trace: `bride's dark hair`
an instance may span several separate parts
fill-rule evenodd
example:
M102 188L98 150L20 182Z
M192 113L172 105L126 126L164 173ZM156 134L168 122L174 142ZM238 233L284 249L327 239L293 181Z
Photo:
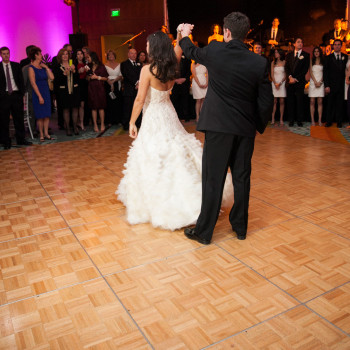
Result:
M147 40L149 44L149 53L150 71L152 75L153 75L163 83L176 79L177 75L177 61L173 46L171 41L167 34L160 31L158 31L148 36Z

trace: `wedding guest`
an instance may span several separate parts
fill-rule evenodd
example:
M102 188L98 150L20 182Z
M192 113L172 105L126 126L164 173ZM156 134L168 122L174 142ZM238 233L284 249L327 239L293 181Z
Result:
M350 91L349 87L350 83L350 61L349 58L346 65L345 84L345 100L347 100L347 115L349 123L349 126L347 126L347 129L350 128Z
M198 122L200 112L207 92L208 82L208 73L206 67L200 64L193 61L191 66L192 78L192 91L193 97L196 101L195 109L196 113L196 121Z
M107 51L107 61L105 65L108 74L107 87L107 97L106 118L106 124L117 124L122 122L122 103L121 86L121 82L123 78L120 68L120 64L117 60L116 53L112 50Z
M285 59L285 54L283 50L279 49L274 49L273 52L274 58L271 64L271 69L272 89L274 97L274 103L272 115L272 119L271 124L275 124L275 115L278 99L280 106L280 125L284 125L283 120L285 105L286 91L285 82L286 84Z
M310 63L310 75L311 77L309 87L310 109L311 121L311 125L314 126L315 124L314 113L315 115L315 103L317 98L318 114L319 118L318 122L320 127L322 124L323 102L323 98L325 94L324 90L323 73L323 53L320 47L315 47L312 53L312 57Z
M190 82L191 72L191 60L188 59L182 54L179 66L179 78L176 79L172 90L171 99L172 102L179 118L179 119L183 119L186 121L190 121L190 104L189 93L191 81Z
M33 89L29 79L29 75L28 71L31 64L32 63L25 65L22 69L23 78L24 82L25 94L27 94L27 110L29 114L29 120L31 128L33 133L33 137L36 138L38 137L37 127L35 115L33 107L33 102L32 98L33 94Z
M327 33L324 35L323 40L324 45L332 45L336 39L340 39L343 42L345 38L347 33L346 30L342 29L341 24L342 24L341 19L335 19L334 22L334 29L332 29Z
M79 74L76 69L71 60L67 49L62 49L58 52L57 59L59 66L54 67L53 71L55 78L54 82L56 86L57 96L56 94L57 104L63 111L63 117L67 136L73 136L70 127L70 109L72 112L73 130L75 135L80 134L77 127L78 111L80 105L79 84Z
M29 56L31 49L35 47L35 45L30 45L26 47L26 53L27 57L26 58L21 60L20 63L21 68L22 68L27 65L31 64L31 60L30 60Z
M17 142L18 145L29 145L33 144L25 139L24 116L23 103L24 87L22 71L19 64L10 60L10 51L8 47L0 47L0 55L2 59L2 63L0 65L0 141L4 146L5 149L11 149L11 141L9 131L10 114L12 116L15 129Z
M305 84L306 82L305 76L308 71L310 63L310 56L307 52L303 51L303 39L297 36L294 42L294 50L286 55L286 62L285 67L287 78L287 102L289 122L289 126L292 127L296 118L297 122L297 125L301 127L304 114L303 100Z
M108 79L108 75L107 71L105 67L100 61L98 56L96 52L91 52L88 58L89 63L91 66L91 71L87 78L89 82L88 87L88 100L89 106L92 112L92 116L94 127L94 132L100 132L97 123L97 113L99 113L101 123L101 127L100 131L103 132L105 131L105 119L106 97L105 83Z
M88 98L84 104L84 126L89 125L92 120L92 117L91 110L89 107L88 100ZM89 63L89 59L91 51L89 47L85 46L82 49L82 50L84 54L84 61L87 67L88 67ZM87 77L86 78L87 80Z
M88 56L91 52L90 48L86 46L82 47L82 50L84 54L84 58L86 62L87 59L87 54Z
M334 48L334 52L326 57L324 65L324 79L325 93L329 95L328 97L327 108L326 127L331 127L334 116L337 123L337 127L340 128L342 127L342 121L344 93L345 79L345 70L348 59L347 55L341 52L342 45L342 41L339 39L335 39L333 44Z
M42 62L42 53L40 48L36 47L31 49L29 56L31 60L31 64L28 69L28 73L30 82L33 89L32 99L35 118L36 118L40 136L40 142L52 139L48 132L49 126L49 119L51 116L51 99L50 92L48 84L48 79L54 80L54 76L50 69Z
M144 51L139 51L137 55L136 63L140 63L141 67L141 69L144 65L148 64L148 56L146 52Z
M213 24L211 27L211 29L212 35L208 37L208 45L211 41L215 40L221 42L223 42L222 28L221 27L219 24Z
M253 47L253 51L254 53L259 55L262 56L262 44L259 42L254 42Z
M86 78L89 68L86 64L84 57L84 52L80 49L79 48L76 52L76 61L75 59L76 68L79 74L79 78L78 82L79 88L80 103L79 110L77 125L79 127L84 131L85 130L84 125L84 118L85 104L87 103L88 99L88 82Z
M280 45L280 43L284 41L284 34L283 30L279 29L280 20L277 17L273 19L272 23L272 27L267 29L266 30L264 34L264 43L266 46L267 51L270 52L270 50Z
M131 48L128 52L128 58L126 61L122 62L120 66L122 75L124 80L123 101L123 120L122 122L124 130L129 130L129 123L134 102L137 94L140 74L141 70L141 65L136 62L137 52L135 49ZM139 127L140 117L137 122Z

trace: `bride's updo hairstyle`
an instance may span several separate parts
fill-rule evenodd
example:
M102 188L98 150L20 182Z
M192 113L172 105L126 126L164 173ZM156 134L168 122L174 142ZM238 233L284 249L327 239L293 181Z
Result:
M160 31L158 31L148 36L147 40L149 44L149 53L150 71L152 75L153 75L163 83L176 79L177 75L177 61L173 46L171 40L168 35Z

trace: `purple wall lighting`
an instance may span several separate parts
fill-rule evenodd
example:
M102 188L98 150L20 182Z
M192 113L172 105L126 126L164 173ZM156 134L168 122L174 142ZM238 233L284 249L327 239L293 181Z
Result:
M23 0L10 0L6 1L2 1L0 17L0 46L6 46L10 48L11 54L10 60L18 62L26 56L25 47L32 44L40 47L43 54L47 53L53 57L63 45L69 42L69 36L72 32L72 20L71 7L64 4L63 0L50 0L46 1L38 0L33 0L29 1Z

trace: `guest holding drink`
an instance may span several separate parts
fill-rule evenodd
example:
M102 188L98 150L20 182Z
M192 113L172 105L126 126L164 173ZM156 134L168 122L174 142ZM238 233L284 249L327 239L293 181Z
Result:
M35 118L36 118L40 136L40 142L47 140L51 140L48 129L49 127L49 119L51 116L51 98L48 83L48 79L54 80L54 76L50 69L42 62L42 54L41 49L37 47L33 47L30 51L29 56L31 63L28 69L28 74L31 85L33 89L32 99Z
M311 77L309 87L310 108L311 120L311 125L313 126L315 125L315 121L314 117L315 113L315 103L317 98L318 112L319 119L318 120L319 126L322 126L323 101L323 98L325 95L323 77L323 55L322 51L319 47L315 47L312 53L312 57L310 61L310 75Z
M212 34L208 39L208 45L211 41L215 40L221 42L223 42L222 28L221 27L219 24L213 24L211 28Z

